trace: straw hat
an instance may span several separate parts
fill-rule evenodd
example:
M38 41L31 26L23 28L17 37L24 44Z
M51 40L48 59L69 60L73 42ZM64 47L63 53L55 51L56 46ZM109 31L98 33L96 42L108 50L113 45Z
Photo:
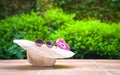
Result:
M73 56L74 54L72 51L68 50L69 51L65 50L58 48L60 47L54 46L52 48L48 48L44 43L41 47L36 46L35 42L29 41L30 40L26 40L20 39L22 40L15 39L17 40L13 40L13 42L17 44L23 48L23 49L27 51L27 58L29 62L33 65L38 66L53 66L54 65L57 58L68 58ZM40 63L41 62L43 63Z

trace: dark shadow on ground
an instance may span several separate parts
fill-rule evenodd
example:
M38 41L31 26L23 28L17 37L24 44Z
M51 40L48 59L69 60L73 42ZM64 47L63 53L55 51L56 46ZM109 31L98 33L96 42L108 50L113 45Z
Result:
M67 65L56 65L49 67L43 67L39 66L35 67L37 66L27 65L9 65L7 66L1 66L0 69L3 70L51 70L55 69L53 70L60 69L66 69L73 68L73 66Z

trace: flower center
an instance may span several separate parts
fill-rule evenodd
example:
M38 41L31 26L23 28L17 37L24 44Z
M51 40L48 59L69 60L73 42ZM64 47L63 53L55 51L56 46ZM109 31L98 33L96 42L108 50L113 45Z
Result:
M61 43L61 47L64 48L65 48L65 44L63 43Z

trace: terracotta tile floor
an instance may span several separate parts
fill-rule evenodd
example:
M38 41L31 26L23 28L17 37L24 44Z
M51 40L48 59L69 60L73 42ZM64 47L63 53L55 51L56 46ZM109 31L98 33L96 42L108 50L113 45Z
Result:
M94 60L90 59L86 60L82 59L78 60L74 59L58 59L54 67L35 67L30 64L29 64L27 60L0 60L0 75L120 75L120 60Z

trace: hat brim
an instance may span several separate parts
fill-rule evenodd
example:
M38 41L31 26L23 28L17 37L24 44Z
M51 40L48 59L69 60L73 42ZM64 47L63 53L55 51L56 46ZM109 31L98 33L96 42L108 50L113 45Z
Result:
M59 48L60 47L54 46L52 48L48 48L44 43L41 47L35 46L37 45L33 42L28 40L22 40L24 39L18 40L17 39L12 41L17 44L23 48L25 50L34 54L35 54L46 57L51 58L67 58L71 57L76 53L74 53L71 51L64 50Z

